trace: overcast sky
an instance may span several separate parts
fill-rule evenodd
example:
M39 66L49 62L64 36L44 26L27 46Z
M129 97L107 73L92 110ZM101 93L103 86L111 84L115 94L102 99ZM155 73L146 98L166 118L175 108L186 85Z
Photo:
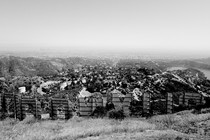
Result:
M130 52L153 52L159 54L167 53L182 54L205 57L210 56L210 0L0 0L0 51L30 50L35 51L58 51L85 50L113 51Z

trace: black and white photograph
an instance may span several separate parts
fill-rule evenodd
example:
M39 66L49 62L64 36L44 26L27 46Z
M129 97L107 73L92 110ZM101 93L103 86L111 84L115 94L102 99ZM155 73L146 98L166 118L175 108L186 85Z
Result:
M0 0L0 140L210 140L210 0Z

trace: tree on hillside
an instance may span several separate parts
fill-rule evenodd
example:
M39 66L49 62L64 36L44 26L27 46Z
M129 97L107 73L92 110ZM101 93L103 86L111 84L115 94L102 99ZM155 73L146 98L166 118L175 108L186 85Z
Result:
M15 60L11 60L9 61L9 65L8 69L9 73L11 76L15 76Z
M3 68L4 70L3 64L0 60L0 77L3 77L4 75Z

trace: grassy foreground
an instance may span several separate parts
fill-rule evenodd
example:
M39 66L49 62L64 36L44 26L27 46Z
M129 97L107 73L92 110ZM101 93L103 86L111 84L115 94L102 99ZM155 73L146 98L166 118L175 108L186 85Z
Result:
M120 140L151 139L159 140L164 139L172 139L179 140L184 139L188 140L195 139L210 139L210 120L210 113L196 115L189 112L182 112L177 114L169 115L165 115L155 116L151 118L147 119L137 118L128 118L121 121L108 119L106 118L102 119L98 119L84 118L74 117L67 121L62 120L58 120L54 121L50 120L37 121L33 118L27 118L21 122L11 119L7 119L0 122L0 139L4 140L8 140L12 139L17 140L72 140L76 139L87 140L113 140L111 139Z

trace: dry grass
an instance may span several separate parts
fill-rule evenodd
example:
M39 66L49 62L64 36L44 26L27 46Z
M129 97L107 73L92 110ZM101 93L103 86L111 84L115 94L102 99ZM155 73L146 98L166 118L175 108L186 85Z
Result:
M183 113L179 113L171 115L165 115L155 116L150 119L149 122L156 124L159 130L163 130L172 129L182 133L188 134L192 134L196 136L201 136L208 137L209 140L210 138L210 113L202 114L193 114L189 112L181 112Z
M79 123L77 121L73 120L71 120L62 127L64 127L62 133L61 133L56 137L59 137L61 139L77 139L81 138L94 137L104 135L110 135L114 133L127 133L138 132L142 132L146 130L151 130L155 128L155 125L145 122L136 120L128 120L128 119L121 121L105 119L88 119L84 120Z
M1 122L0 123L0 139L5 140L13 139L16 140L72 140L76 139L95 140L126 139L161 139L210 139L204 136L188 134L181 130L182 128L187 129L194 123L197 123L210 120L210 113L204 114L196 115L189 113L183 113L183 115L176 115L178 114L170 115L165 115L155 116L150 119L146 120L138 118L128 118L121 121L108 119L108 118L101 119L81 118L76 116L71 119L67 121L61 120L53 120L55 121L48 120L42 121L38 121L33 118L28 118L21 122L11 119L7 119Z
M27 118L27 119L21 122L16 122L15 120L9 119L1 122L0 131L1 138L2 140L11 139L21 140L30 139L35 140L40 139L77 139L81 138L94 137L104 135L109 135L115 133L125 133L142 132L146 130L153 130L155 127L155 125L146 122L135 120L125 119L127 120L120 121L105 119L91 119L75 117L74 118L68 121L59 120L53 121L35 121L31 118Z

